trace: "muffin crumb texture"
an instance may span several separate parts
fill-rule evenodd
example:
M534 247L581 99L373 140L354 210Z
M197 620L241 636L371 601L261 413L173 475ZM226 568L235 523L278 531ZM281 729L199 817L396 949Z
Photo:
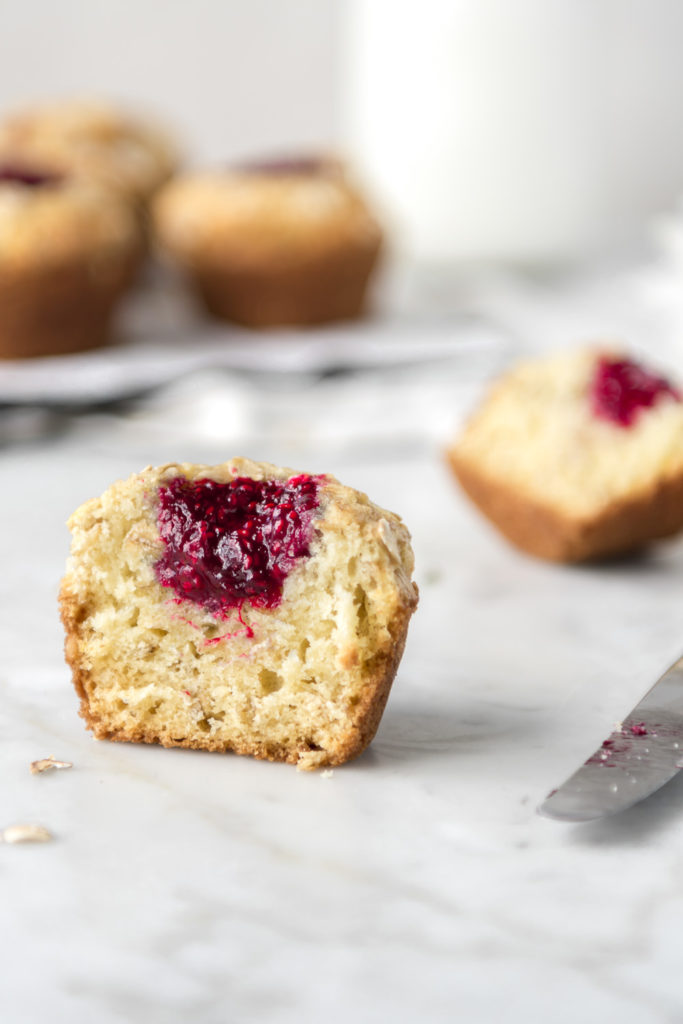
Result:
M413 562L409 534L398 517L373 505L366 496L327 476L312 478L262 463L238 458L219 466L175 465L147 469L83 505L71 518L72 548L61 590L61 609L66 632L66 654L81 701L81 713L97 738L227 751L291 763L305 769L341 764L362 752L376 732L403 649L409 620L417 603L417 589L411 581ZM160 570L168 551L159 528L160 494L179 479L201 487L201 480L225 485L240 480L273 481L316 480L317 501L310 527L310 543L301 540L286 568L277 600L244 597L227 601L183 599ZM250 547L249 530L264 529L248 523L242 536L229 523L214 545L225 566L252 565L246 559L262 557ZM189 530L187 577L190 594L203 568ZM198 542L217 531L200 523L195 538Z

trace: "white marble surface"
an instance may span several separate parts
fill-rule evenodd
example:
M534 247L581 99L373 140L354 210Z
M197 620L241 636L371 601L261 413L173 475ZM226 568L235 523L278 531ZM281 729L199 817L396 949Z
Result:
M619 818L582 826L561 825L536 816L535 805L592 750L682 648L683 540L662 546L642 559L610 566L570 569L542 564L511 551L461 498L443 466L439 440L455 425L487 369L456 360L431 369L328 380L318 388L302 383L241 387L253 437L226 415L240 386L232 377L201 382L209 410L190 382L174 392L175 412L162 397L133 418L91 417L60 437L0 450L4 497L0 538L1 826L25 820L46 825L56 837L48 845L0 846L0 1007L7 1024L99 1024L369 1022L519 1022L661 1024L683 1020L679 916L683 911L683 778ZM69 540L63 521L79 502L150 461L227 458L242 453L333 473L404 516L413 533L422 598L397 680L376 740L362 758L328 775L234 757L94 742L82 726L65 666L54 600ZM29 762L51 754L75 763L70 771L30 776ZM324 409L335 407L349 425L363 418L368 430L317 430ZM259 428L258 409L272 412Z

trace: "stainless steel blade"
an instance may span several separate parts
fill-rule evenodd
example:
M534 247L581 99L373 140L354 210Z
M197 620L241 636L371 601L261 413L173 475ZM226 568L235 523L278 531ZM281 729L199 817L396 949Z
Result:
M557 820L576 822L592 820L624 810L653 793L673 777L683 766L683 658L680 658L655 684L624 721L583 765L557 789L552 791L538 809L539 813Z

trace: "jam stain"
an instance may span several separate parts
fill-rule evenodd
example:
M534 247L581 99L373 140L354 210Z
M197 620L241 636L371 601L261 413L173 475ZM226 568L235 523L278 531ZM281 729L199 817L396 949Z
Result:
M629 726L629 730L633 736L643 736L648 734L648 730L644 723L635 723Z
M17 164L0 164L0 184L13 184L32 188L55 185L60 183L62 179L59 174L42 171Z
M681 394L666 379L652 374L636 362L626 359L614 359L604 356L599 359L591 386L592 410L595 416L623 427L631 427L642 409L654 406L661 397L668 396L680 402Z
M281 602L284 581L300 559L309 555L321 477L299 475L287 480L256 480L240 476L225 484L204 478L192 481L177 476L159 489L158 527L165 549L155 566L158 581L165 587L171 588L179 599L191 601L205 608L217 617L224 618L236 607L240 611L245 600L257 608L274 608Z
M590 764L596 764L610 768L622 766L620 762L621 755L629 755L639 747L633 745L632 740L641 738L650 735L654 738L659 736L660 726L656 725L647 727L644 722L638 722L623 725L607 739L602 743L601 748L592 755L585 763ZM646 747L644 752L648 752Z

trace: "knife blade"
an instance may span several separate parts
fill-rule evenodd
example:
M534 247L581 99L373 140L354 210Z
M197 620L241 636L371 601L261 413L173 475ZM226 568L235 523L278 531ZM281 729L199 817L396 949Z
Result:
M557 820L572 822L588 821L625 810L650 795L675 776L683 766L683 656L669 668L623 721L577 771L558 788L552 791L538 808L538 813Z

